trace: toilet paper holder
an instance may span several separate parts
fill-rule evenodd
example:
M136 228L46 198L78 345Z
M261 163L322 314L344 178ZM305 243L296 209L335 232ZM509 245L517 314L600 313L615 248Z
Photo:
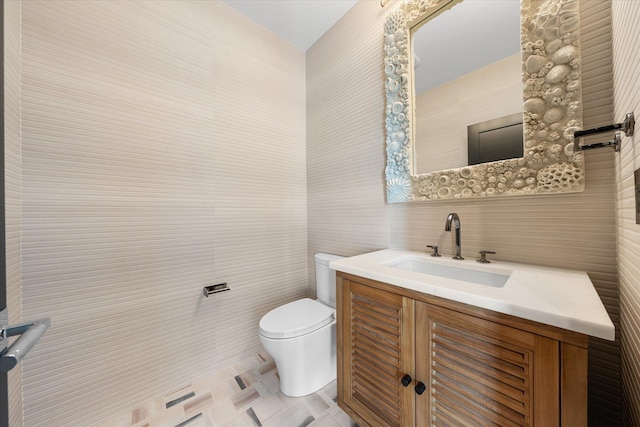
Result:
M227 284L228 283L220 283L222 284L217 284L203 287L203 294L206 298L207 297L212 294L218 293L226 291L229 291L230 289Z

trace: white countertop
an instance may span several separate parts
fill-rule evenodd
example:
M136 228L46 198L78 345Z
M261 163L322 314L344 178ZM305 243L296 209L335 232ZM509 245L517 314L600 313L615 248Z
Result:
M425 253L387 249L333 261L329 264L332 269L440 297L558 327L611 341L615 340L615 328L586 272L496 261L492 260L490 264L480 264L474 259L454 260L449 257L434 258ZM387 265L407 256L419 257L425 261L444 265L481 271L500 273L511 270L511 275L503 287L493 287L391 267Z

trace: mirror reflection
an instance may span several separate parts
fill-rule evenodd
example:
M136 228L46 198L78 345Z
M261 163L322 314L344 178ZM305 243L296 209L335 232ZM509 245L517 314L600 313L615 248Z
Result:
M449 7L437 16L428 17L411 28L414 78L414 173L421 174L446 169L460 168L469 165L523 156L522 119L522 94L520 40L520 5L518 1L491 0L465 0Z

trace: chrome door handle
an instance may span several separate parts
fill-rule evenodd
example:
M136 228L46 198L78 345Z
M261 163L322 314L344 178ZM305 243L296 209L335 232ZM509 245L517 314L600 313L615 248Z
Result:
M50 318L46 318L33 322L10 326L0 328L0 342L4 345L0 347L0 372L7 372L17 365L37 342L49 327L51 323ZM17 335L21 336L10 346L6 348L6 338Z

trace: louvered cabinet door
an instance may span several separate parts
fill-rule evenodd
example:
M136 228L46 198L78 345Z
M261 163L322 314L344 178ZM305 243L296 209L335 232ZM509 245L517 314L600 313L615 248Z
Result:
M413 373L414 348L414 300L347 280L343 280L339 296L341 300L338 324L338 353L339 373L338 382L340 403L346 404L351 414L356 415L363 421L372 426L413 426L415 412L414 407L413 384L402 385L401 381L404 375Z
M530 426L550 427L559 425L560 415L558 392L559 388L559 346L557 341L503 325L421 302L416 302L416 368L416 380L426 385L425 393L416 397L416 426L499 426L503 427Z

